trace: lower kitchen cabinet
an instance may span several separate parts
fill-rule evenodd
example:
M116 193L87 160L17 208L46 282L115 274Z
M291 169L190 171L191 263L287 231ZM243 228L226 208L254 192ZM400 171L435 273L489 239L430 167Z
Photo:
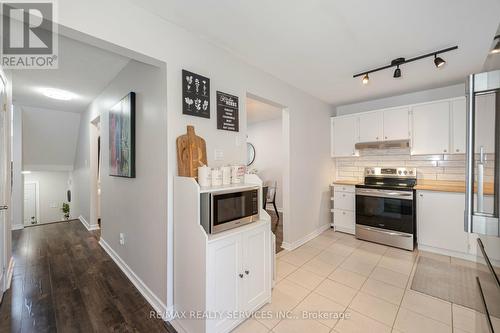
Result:
M463 193L440 192L430 191L418 191L417 196L417 240L419 247L426 246L434 248L463 253L468 253L468 234L464 230L464 217L465 197Z
M355 186L351 185L333 184L333 221L333 225L335 230L347 233L354 234L355 232Z
M217 314L217 317L209 321L209 326L207 332L227 332L234 328L243 319L233 314L237 312L249 312L255 310L267 302L271 296L271 250L270 231L268 225L263 226L210 243L208 247L207 260L207 308L210 313Z

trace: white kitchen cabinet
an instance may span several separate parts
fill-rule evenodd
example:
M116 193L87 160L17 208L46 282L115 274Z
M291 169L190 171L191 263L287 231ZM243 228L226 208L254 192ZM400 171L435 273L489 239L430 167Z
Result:
M383 140L404 140L409 138L409 107L403 107L401 108L397 108L385 110L383 112Z
M334 189L333 194L333 226L335 230L352 234L356 233L355 232L355 186L351 185L337 184L333 184Z
M476 97L476 106L475 129L475 149L476 153L480 153L480 147L483 146L485 153L494 153L494 144L495 108L495 94L486 94L484 95L480 95Z
M464 154L466 151L466 99L464 98L451 101L451 120L452 142L452 146L451 153L458 154Z
M417 241L419 246L426 246L447 251L452 251L464 254L468 254L468 234L464 230L464 213L465 197L463 193L424 191L418 191L417 198Z
M354 156L356 155L355 144L357 140L357 123L358 125L357 117L351 116L345 117L335 117L331 118L331 151L332 157L339 157Z
M415 155L430 154L447 154L450 150L450 102L445 101L436 102L416 105L411 108L412 124L412 139L411 154Z
M365 113L359 115L358 119L359 123L359 142L369 142L382 141L384 134L384 125L383 112L377 111L373 112L369 112Z

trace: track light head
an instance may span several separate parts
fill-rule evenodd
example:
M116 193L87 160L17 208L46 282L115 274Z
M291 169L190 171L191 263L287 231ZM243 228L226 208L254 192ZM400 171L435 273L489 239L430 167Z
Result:
M446 63L446 61L440 57L437 56L437 54L435 54L434 63L436 67L436 68L440 68L444 66Z
M367 72L363 77L362 81L363 85L367 85L369 82L369 77Z
M498 36L495 36L494 40L499 40L496 44L494 48L490 51L490 54L499 54L500 52L500 35L496 35Z
M401 76L401 69L399 67L399 65L398 65L394 72L393 77L396 78L400 78Z

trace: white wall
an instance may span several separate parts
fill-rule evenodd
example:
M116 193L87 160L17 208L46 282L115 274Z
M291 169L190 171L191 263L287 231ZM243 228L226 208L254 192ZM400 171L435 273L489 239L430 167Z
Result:
M336 115L343 115L374 110L411 104L419 103L436 100L465 96L465 83L458 84L434 89L420 91L404 94L383 98L338 106L336 109Z
M67 191L70 187L69 181L70 177L70 172L66 171L36 171L24 175L24 183L33 182L38 182L39 188L39 223L43 223L54 222L63 220L63 214L61 211L62 203L67 201ZM72 211L69 216L73 216Z
M247 131L247 141L254 145L256 153L254 163L248 169L256 169L260 178L265 182L269 181L273 182L277 180L278 184L276 195L276 205L280 211L283 207L283 176L285 159L284 158L284 148L282 134L282 129L283 123L281 118L254 123L248 126ZM272 204L267 209L273 209Z
M73 188L76 214L84 216L91 226L96 224L97 220L91 220L93 205L90 201L90 152L89 148L90 138L90 122L100 115L101 123L101 150L102 154L101 185L101 237L127 264L162 301L166 303L167 240L167 161L167 126L162 95L164 91L164 72L158 68L135 61L130 61L101 94L92 102L87 111L83 114L79 132L78 147L73 175ZM109 177L109 134L108 111L127 94L132 91L136 93L136 178ZM125 233L125 245L119 245L119 233Z
M150 277L147 265L166 262L162 252L166 238L159 239L158 235L167 236L169 249L172 249L173 189L173 176L177 173L176 162L175 139L186 131L186 124L195 125L196 133L206 139L209 165L217 165L237 162L244 163L246 159L246 115L243 101L247 92L287 107L289 112L289 142L284 143L290 147L288 172L292 181L284 198L285 221L284 240L291 244L329 223L329 188L331 160L329 153L329 117L333 111L332 107L258 69L245 63L238 57L138 7L126 2L116 0L102 1L93 0L85 1L67 0L59 4L58 22L71 29L59 29L64 33L75 36L74 30L81 32L163 61L167 64L166 85L161 93L167 95L167 104L163 112L167 112L168 134L167 158L163 159L168 167L167 177L163 174L151 186L158 190L168 184L168 234L164 232L164 220L156 224L150 239L141 234L138 248L148 243L151 250L146 259L141 251L128 253L127 261L142 262L134 267L135 273L147 283L163 300L166 293L158 292L159 288L172 283L172 270L168 271L168 280L163 277L162 267L154 266L155 276ZM211 98L214 102L217 89L240 97L240 133L216 130L215 104L213 102L211 120L182 115L181 69L187 69L211 78ZM144 209L135 204L137 210L150 210L152 202L166 208L160 199L152 197ZM215 148L224 150L224 160L217 163L213 162ZM106 236L106 215L103 201L104 238ZM173 290L169 291L167 305L172 305ZM151 158L157 153L152 146L147 152ZM155 133L158 141L162 140L163 131ZM172 264L172 255L170 251L168 261ZM164 168L162 163L157 168ZM121 54L127 53L120 49Z
M23 114L22 120L23 124L23 138L22 142L23 148L23 168L29 170L71 170L72 168L75 155L77 135L80 119L80 114L76 113L22 106Z

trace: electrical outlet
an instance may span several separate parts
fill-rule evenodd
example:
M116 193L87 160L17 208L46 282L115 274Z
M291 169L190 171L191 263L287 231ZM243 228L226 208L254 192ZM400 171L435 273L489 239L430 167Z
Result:
M120 233L120 240L119 240L121 245L124 245L125 243L125 237L124 233Z

